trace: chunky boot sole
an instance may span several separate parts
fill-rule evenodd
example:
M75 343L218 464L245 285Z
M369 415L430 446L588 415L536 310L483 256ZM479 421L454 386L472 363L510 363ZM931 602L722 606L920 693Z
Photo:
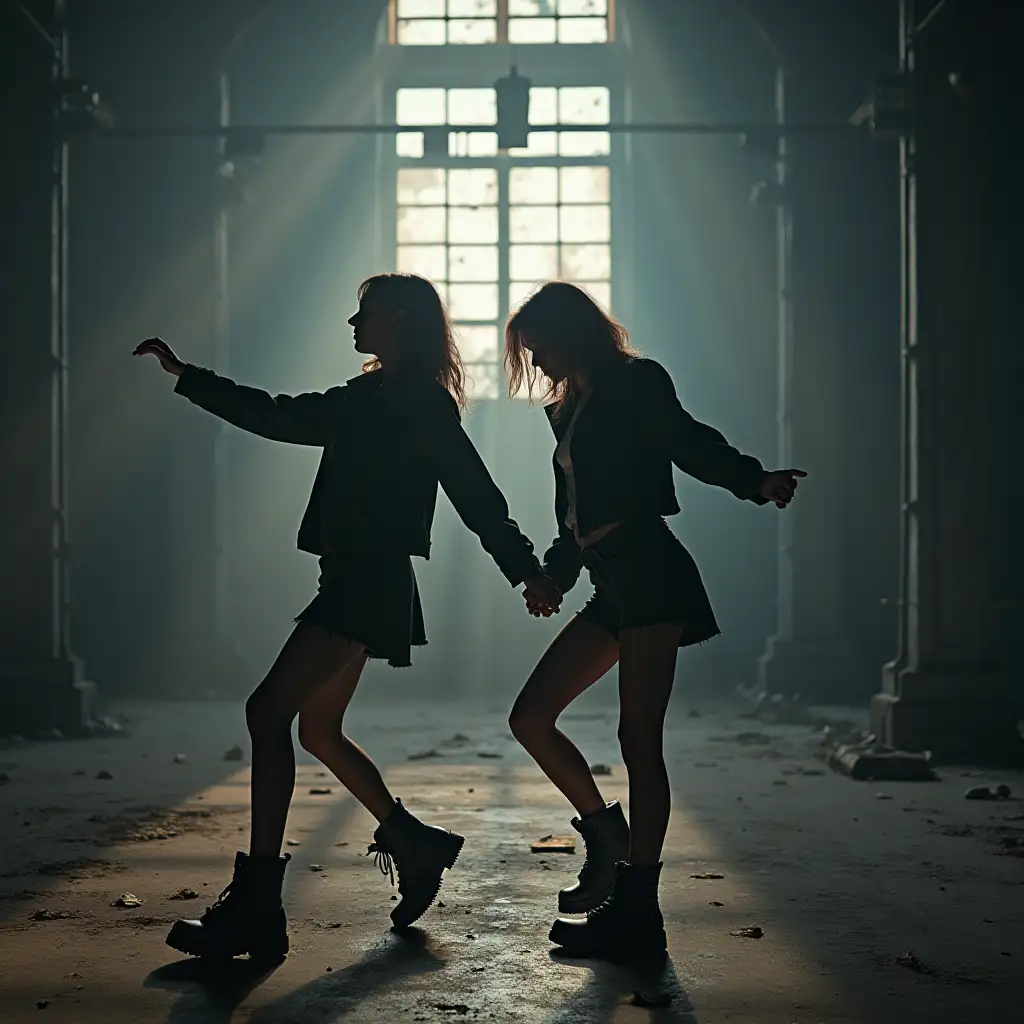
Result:
M585 926L574 922L556 921L549 932L549 940L559 947L558 953L568 958L597 959L635 967L657 967L663 963L667 955L667 937L663 927L646 933L642 937L630 936L624 941L618 933L614 934L595 935L584 930Z
M454 866L464 845L465 838L455 833L448 832L431 840L436 852L436 879L433 885L421 891L420 899L410 904L409 895L403 895L401 902L390 914L394 928L404 928L410 926L426 912L437 897L443 880L443 871ZM413 879L417 877L434 878L434 871L418 870L415 875L407 876L408 880L405 884L413 883Z
M615 889L615 882L614 877L610 884L603 889L592 892L577 893L565 890L560 891L558 897L558 909L559 913L576 914L581 914L595 909L607 900L613 893Z
M273 964L282 962L290 949L287 933L270 939L254 934L249 938L239 937L232 945L225 945L223 938L213 931L207 931L200 925L180 920L175 922L165 941L168 946L182 953L210 960L228 960L247 953L252 960L262 963Z

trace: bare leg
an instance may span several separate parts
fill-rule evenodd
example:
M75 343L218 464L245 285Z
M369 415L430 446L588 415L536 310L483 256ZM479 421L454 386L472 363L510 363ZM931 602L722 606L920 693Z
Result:
M366 661L365 653L350 661L330 682L308 698L300 709L298 726L299 740L303 748L319 759L380 823L389 815L395 803L377 767L367 754L343 732L343 718L357 685Z
M509 722L512 732L558 789L563 793L581 817L600 811L605 803L582 753L556 725L557 717L578 696L602 677L618 661L619 649L617 641L608 633L588 620L575 615L550 644L517 698L510 715Z
M619 741L629 781L630 863L634 865L653 865L659 862L670 815L671 801L668 776L663 753L663 733L665 716L672 689L681 627L673 624L659 624L653 626L623 630L620 637L621 650L619 679L620 701Z
M295 761L291 735L291 724L303 703L315 692L328 683L351 661L362 654L362 644L332 635L316 625L301 622L296 625L266 677L246 702L246 718L252 742L250 855L256 857L277 857L280 852L295 779Z

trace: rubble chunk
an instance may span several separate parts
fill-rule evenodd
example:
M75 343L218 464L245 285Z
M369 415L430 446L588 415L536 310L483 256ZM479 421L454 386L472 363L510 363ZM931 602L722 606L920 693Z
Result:
M223 760L228 761L241 761L243 758L243 751L242 747L238 745L234 745L226 751L223 756Z
M135 895L129 892L125 892L120 895L117 900L111 902L111 906L126 908L134 908L142 906L144 902Z
M574 854L576 847L576 837L547 835L532 843L530 848L532 853L561 853Z
M763 929L759 926L746 926L730 932L731 936L742 937L758 939L762 938L764 934Z

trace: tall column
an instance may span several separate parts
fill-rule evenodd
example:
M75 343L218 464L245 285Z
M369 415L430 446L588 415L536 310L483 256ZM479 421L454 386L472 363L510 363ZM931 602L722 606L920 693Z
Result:
M995 195L992 156L996 134L1009 129L994 118L1000 78L989 57L999 28L991 2L951 6L938 12L919 33L912 30L924 5L905 0L901 4L901 62L913 90L916 115L913 133L902 143L903 351L903 448L901 576L898 655L883 670L883 690L871 700L872 728L885 743L908 750L930 749L940 759L1024 764L1024 744L1017 726L1018 710L1008 695L1008 679L996 656L993 633L992 568L993 429L991 403L996 314L989 264L995 257L999 197Z
M2 309L3 392L0 409L0 733L32 734L55 727L72 733L87 724L95 686L83 679L82 664L71 652L68 495L67 152L60 124L60 95L69 62L64 0L53 0L41 21L30 21L24 11L5 12L4 64L12 86L0 120L0 268L6 289Z
M863 681L844 630L842 555L843 542L840 399L840 335L828 299L833 287L824 255L834 244L827 210L831 197L825 160L831 140L782 135L779 142L776 176L779 198L777 210L778 322L778 459L780 468L796 467L810 473L792 506L778 514L778 569L777 628L759 662L759 682L769 692L800 696L806 700L839 702L863 689ZM781 68L776 77L776 112L778 123L811 119L809 85Z

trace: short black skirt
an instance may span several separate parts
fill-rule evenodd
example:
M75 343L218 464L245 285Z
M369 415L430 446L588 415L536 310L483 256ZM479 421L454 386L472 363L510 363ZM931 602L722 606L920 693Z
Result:
M661 518L651 521L622 523L604 538L582 551L582 560L595 587L595 593L579 614L618 638L620 630L664 623L680 624L684 627L679 642L680 648L703 642L721 633L694 559Z
M361 551L320 557L320 574L318 595L294 620L318 625L332 634L363 643L369 658L386 659L391 667L407 667L411 665L411 648L427 644L417 583L410 555Z

